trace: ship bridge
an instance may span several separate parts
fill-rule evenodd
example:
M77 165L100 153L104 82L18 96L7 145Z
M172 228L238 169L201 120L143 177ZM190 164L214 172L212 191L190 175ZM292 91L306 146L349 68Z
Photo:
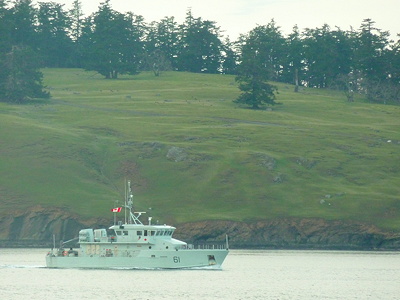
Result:
M141 242L154 243L158 240L170 240L176 228L171 226L163 225L145 225L127 224L122 225L113 225L108 229L113 230L114 234L114 242Z

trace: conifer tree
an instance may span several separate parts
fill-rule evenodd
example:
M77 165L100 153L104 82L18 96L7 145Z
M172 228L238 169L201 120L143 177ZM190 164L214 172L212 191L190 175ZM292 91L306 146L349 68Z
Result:
M8 102L21 103L33 98L47 98L51 95L42 89L44 89L42 81L43 75L38 68L38 60L34 51L27 47L19 46L13 46L10 52L0 57L0 67L1 71L0 82L0 99Z

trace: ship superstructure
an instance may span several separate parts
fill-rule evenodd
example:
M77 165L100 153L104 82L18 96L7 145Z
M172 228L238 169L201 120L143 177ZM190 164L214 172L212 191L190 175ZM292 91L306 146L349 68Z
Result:
M133 198L129 181L128 181L124 207L125 215L125 221L116 222L114 217L114 225L106 229L83 229L79 231L79 249L66 248L65 242L57 249L53 248L46 256L46 266L52 268L198 268L220 268L229 251L227 238L225 244L195 247L172 237L176 228L168 225L153 225L150 217L147 224L143 224L139 219L144 212L133 212ZM121 208L115 208L114 211L119 212Z

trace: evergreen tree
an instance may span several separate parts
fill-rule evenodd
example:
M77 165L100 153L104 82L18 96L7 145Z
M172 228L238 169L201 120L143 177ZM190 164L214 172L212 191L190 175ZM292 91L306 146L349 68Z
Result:
M84 14L82 8L82 4L80 0L74 0L72 5L72 9L69 10L68 13L70 27L69 28L69 35L72 41L72 47L70 55L71 62L72 66L81 68L83 66L82 57L85 50L81 43L81 39L83 30L84 18Z
M11 45L20 45L27 46L36 51L38 45L37 38L36 28L37 18L37 12L33 5L32 0L14 0L13 6L10 10L12 23L11 35L12 39L11 41Z
M276 99L275 93L278 88L266 82L269 78L269 73L264 71L265 69L263 65L259 63L258 53L256 52L251 56L247 55L240 65L238 70L238 74L235 81L239 82L239 88L242 92L238 98L234 100L235 103L244 104L250 106L254 109L257 109L264 104L271 105L276 105L275 99Z
M143 55L143 43L141 40L144 32L142 27L143 23L143 18L129 13L125 15L118 12L112 9L108 0L106 0L99 8L99 10L90 18L86 19L82 37L82 46L85 47L84 64L86 69L96 71L108 78L117 78L119 74L134 74L138 73L140 61Z
M7 79L8 74L7 73L4 66L5 60L5 54L10 50L12 37L11 39L11 15L9 9L7 9L7 4L5 0L0 0L0 102L2 97L4 97L4 85Z
M390 60L391 52L389 48L390 43L389 38L389 33L381 30L375 27L375 22L370 19L365 19L361 25L360 29L356 35L355 44L355 56L356 60L355 67L358 72L358 80L360 83L360 91L364 93L370 101L386 102L388 97L390 97L388 91L392 89L392 84L390 80L391 75L388 74L389 69L393 73Z
M181 33L177 63L179 70L193 72L218 73L220 72L221 64L221 55L222 43L220 39L219 27L217 27L215 22L211 21L204 21L200 18L194 18L190 10L189 9L185 22L181 27Z
M277 87L266 82L269 80L280 78L282 64L284 55L283 52L284 39L274 21L273 20L266 26L258 26L246 35L241 36L239 41L240 47L241 61L238 69L238 73L236 80L239 84L239 88L243 93L233 102L249 105L251 108L256 109L265 104L270 105L275 105Z
M391 47L391 51L388 51L387 56L388 65L387 72L387 77L391 84L395 85L400 86L400 34L399 36L399 40ZM399 93L397 99L399 100L400 95Z
M222 73L225 74L236 74L237 72L237 66L239 58L234 48L235 44L230 41L227 37L222 44Z
M44 91L42 82L43 74L38 69L39 64L38 63L37 57L34 51L27 47L19 46L13 46L10 52L0 57L0 67L2 71L2 75L0 78L0 99L11 102L17 103L21 103L33 98L49 98L49 93Z
M385 79L385 70L387 66L384 59L384 55L389 45L389 32L380 30L374 26L375 22L370 19L364 19L359 31L356 36L355 47L355 54L357 62L356 66L368 80L378 80Z
M264 26L258 26L252 30L245 36L241 37L241 52L242 60L245 61L249 59L258 61L256 62L259 66L261 71L265 73L266 78L279 81L281 78L283 70L282 68L286 54L285 51L285 40L274 20L271 20L271 22Z
M325 88L331 86L337 77L344 74L348 74L351 70L352 60L352 56L351 44L347 34L339 29L332 31L329 26L325 24L321 28L311 29L307 29L304 34L304 55L305 67L307 71L306 76L304 79L309 87Z
M296 25L286 39L287 55L283 61L283 72L281 78L283 82L295 84L295 92L298 92L299 86L302 83L301 78L304 78L304 71L305 73L304 64L304 47L300 32Z
M82 2L79 0L74 0L72 5L73 5L72 9L69 10L68 14L70 22L68 23L70 24L69 31L71 37L74 42L78 41L82 34L82 29L83 25L84 15L82 8Z
M145 48L147 57L150 59L151 63L147 62L147 66L153 69L154 63L157 63L157 67L165 66L161 69L167 69L170 67L175 70L177 69L178 46L179 36L179 26L175 21L173 17L164 17L161 21L151 23L146 36ZM155 61L157 57L161 58L160 64Z
M9 50L12 43L12 38L11 34L12 30L12 16L10 11L7 7L7 2L4 0L0 0L0 55L5 53Z
M71 61L72 41L69 36L70 20L67 13L63 8L63 5L52 2L39 2L37 33L39 46L39 53L45 67L71 67Z

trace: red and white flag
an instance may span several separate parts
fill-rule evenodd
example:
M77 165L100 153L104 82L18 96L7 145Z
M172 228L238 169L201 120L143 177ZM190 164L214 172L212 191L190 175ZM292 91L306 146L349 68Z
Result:
M121 212L122 207L119 207L111 209L111 211L115 213L120 212Z

